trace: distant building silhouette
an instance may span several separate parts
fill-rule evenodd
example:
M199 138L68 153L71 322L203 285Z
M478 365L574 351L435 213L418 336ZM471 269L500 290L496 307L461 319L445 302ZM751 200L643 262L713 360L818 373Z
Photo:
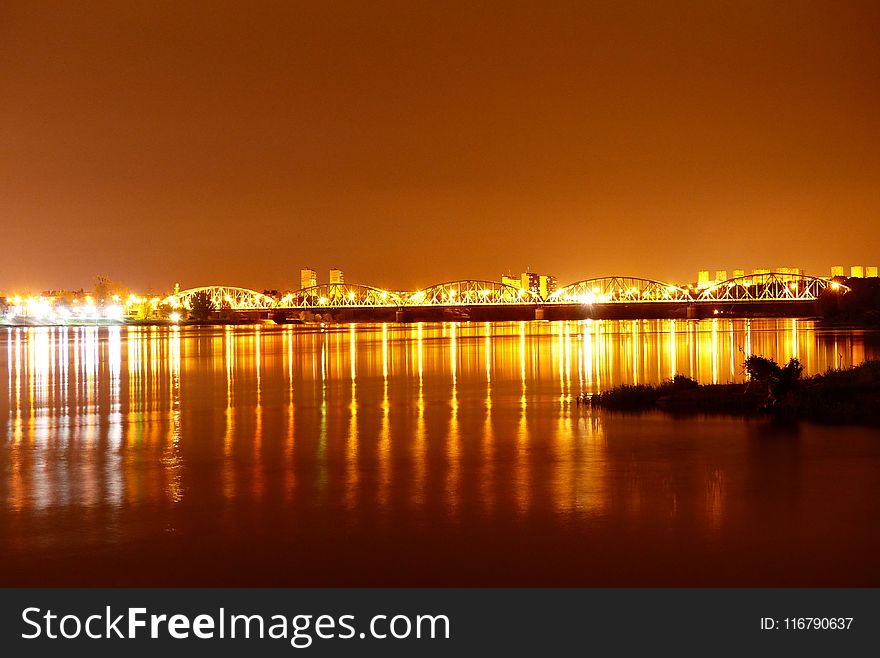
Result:
M501 279L504 284L513 286L524 290L528 290L536 294L545 299L558 289L558 281L555 276L535 273L527 270L518 277L515 277L509 274L503 274Z
M318 285L317 284L317 280L316 271L310 268L306 268L301 270L301 288L306 288Z

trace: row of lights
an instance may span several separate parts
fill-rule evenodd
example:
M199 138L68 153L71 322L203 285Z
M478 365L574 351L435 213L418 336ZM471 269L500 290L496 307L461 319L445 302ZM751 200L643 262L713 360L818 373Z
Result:
M73 299L70 306L59 305L52 297L12 297L6 313L8 319L27 317L41 320L62 321L72 318L120 320L127 315L131 315L133 306L149 304L152 311L156 311L162 300L158 297L148 298L130 294L124 304L119 295L113 295L111 304L102 304L99 309L91 295L86 295L81 305L79 299ZM577 296L567 295L562 290L551 294L551 300L562 300L575 301L585 304L606 301L623 296L634 297L644 295L637 287L622 288L603 294L597 286L590 291ZM163 301L175 310L168 317L173 322L179 322L182 316L177 310L189 306L176 295L172 295ZM424 300L426 292L421 290L408 295L409 300L418 304ZM687 293L687 289L669 285L665 290L664 298L668 299L674 292ZM459 295L458 290L450 289L443 295L444 300L454 301ZM492 291L484 288L477 292L482 299L488 297ZM321 296L318 300L319 305L326 306L331 300L326 296ZM296 297L293 292L282 297L282 302L290 302ZM741 285L751 287L759 285L752 280L744 280ZM356 293L350 289L347 294L349 301L355 301ZM390 293L379 290L380 298L385 301ZM472 297L470 292L464 292L461 299L469 301ZM829 285L834 290L839 290L841 286L837 281ZM224 298L231 307L234 301L228 293ZM789 283L790 290L798 291L798 283ZM527 292L519 288L515 293L522 298ZM711 292L719 288L718 283L705 290ZM735 287L737 283L730 282L726 283L728 289ZM401 297L407 298L407 293L400 293Z
M160 302L159 297L147 298L131 294L124 300L118 295L113 295L109 301L102 300L98 303L92 295L85 295L82 299L74 298L68 303L61 302L54 297L40 296L30 296L24 297L17 295L7 298L7 306L4 316L7 320L26 319L53 322L64 322L71 319L80 320L103 320L120 321L126 316L131 314L134 306L150 303L152 310L156 310Z

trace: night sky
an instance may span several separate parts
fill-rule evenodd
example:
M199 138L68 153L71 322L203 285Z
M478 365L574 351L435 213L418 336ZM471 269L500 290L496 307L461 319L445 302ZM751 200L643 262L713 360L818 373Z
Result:
M220 284L265 288L297 288L300 267L343 268L347 280L404 290L456 278L499 278L504 270L556 273L561 283L609 273L695 281L696 270L796 266L827 276L832 264L880 264L880 2L511 2L181 2L52 2L4 0L0 8L0 291L89 286L100 273L139 289Z

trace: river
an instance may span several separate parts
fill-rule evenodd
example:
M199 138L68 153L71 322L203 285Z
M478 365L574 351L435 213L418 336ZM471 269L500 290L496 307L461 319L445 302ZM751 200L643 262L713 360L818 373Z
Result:
M880 334L858 329L823 329L806 320L635 321L172 327L37 327L0 329L0 585L642 585L879 586L880 574L880 430L718 417L673 418L661 413L630 415L587 410L574 404L573 396L625 383L654 383L680 372L705 383L743 380L742 361L750 352L784 361L796 355L808 374L880 358Z

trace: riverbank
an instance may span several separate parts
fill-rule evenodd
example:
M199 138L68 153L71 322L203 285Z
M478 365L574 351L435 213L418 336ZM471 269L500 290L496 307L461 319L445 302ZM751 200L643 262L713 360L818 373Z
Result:
M799 380L786 394L778 399L771 398L767 387L756 381L740 384L702 385L682 375L656 385L623 385L585 398L587 404L596 408L621 411L639 411L657 409L680 415L707 414L727 414L741 416L754 416L765 414L787 419L839 424L880 425L880 361L867 361L857 366L846 369L836 369Z
M12 322L0 322L0 328L21 328L66 327L72 328L83 327L196 327L213 326L252 326L257 325L266 326L307 325L317 325L322 326L326 323L318 322L308 322L297 319L285 319L281 321L270 319L222 319L200 320L181 320L176 322L166 319L132 320L134 319L117 320L97 319L97 320L54 322L20 320Z

